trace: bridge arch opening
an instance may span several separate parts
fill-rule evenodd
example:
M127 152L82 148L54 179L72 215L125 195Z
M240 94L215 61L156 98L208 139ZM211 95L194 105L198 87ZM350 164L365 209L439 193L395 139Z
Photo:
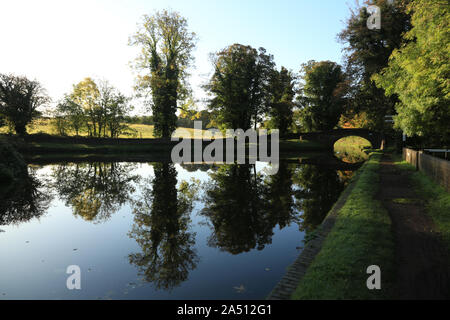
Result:
M363 162L367 160L369 156L367 152L364 152L368 149L373 148L373 147L370 141L362 137L358 136L348 136L340 139L335 142L333 147L335 156L344 162L351 163L356 163Z

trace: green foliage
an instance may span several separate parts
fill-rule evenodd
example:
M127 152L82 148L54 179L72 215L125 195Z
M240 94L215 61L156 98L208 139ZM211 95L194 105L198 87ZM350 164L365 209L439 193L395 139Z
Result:
M86 115L83 109L80 104L75 103L68 95L56 106L56 111L54 116L56 129L58 134L63 136L68 135L69 130L73 130L77 136L79 135L81 130L85 127L86 123Z
M111 138L118 138L122 134L131 134L132 130L128 126L124 124L125 117L132 109L129 103L129 99L122 94L115 88L111 86L107 81L103 81L100 86L100 106L102 110L102 118L104 125L104 137L108 131Z
M47 104L50 100L39 82L30 80L25 77L4 74L0 74L0 113L14 129L17 134L22 135L26 135L26 126L35 118L40 114L38 108Z
M177 102L185 99L189 92L186 80L188 74L187 70L194 58L191 53L195 46L196 38L195 33L188 32L187 25L187 20L175 12L165 10L152 16L145 15L137 33L131 37L129 43L142 49L141 53L136 60L135 69L142 74L138 75L136 88L138 92L147 94L151 92L152 99L151 104L155 126L155 136L160 137L170 137L176 127L177 115Z
M330 61L315 62L317 61L310 61L303 65L302 74L303 83L299 91L298 101L302 109L300 112L301 127L306 131L321 131L333 129L338 123L342 113L345 102L346 86L345 77L339 65Z
M386 97L383 89L377 88L370 77L385 67L393 50L401 46L403 33L410 29L410 17L406 10L406 6L412 0L396 0L391 4L386 0L366 0L365 5L375 5L381 8L381 30L368 30L367 21L370 15L364 7L359 7L352 11L345 29L338 35L341 42L346 43L346 72L351 81L351 89L348 94L350 98L346 110L347 115L352 117L362 112L367 113L369 122L359 123L369 129L383 130L385 125L384 116L394 114L394 106L396 102L396 97Z
M268 113L270 118L268 126L271 129L276 129L280 130L280 136L282 137L287 134L292 124L294 104L294 97L295 93L294 90L295 80L293 74L282 66L281 71L274 70L271 79L271 85L270 89L271 97L270 108Z
M214 73L207 86L205 86L212 98L209 103L209 108L212 112L213 121L211 125L224 129L228 128L237 129L247 129L251 128L252 124L256 127L258 123L262 121L262 116L267 112L270 103L269 99L269 95L270 78L274 67L273 56L266 54L266 50L262 47L258 51L252 47L239 44L234 44L213 55Z
M107 81L101 81L99 87L95 81L90 78L87 78L75 85L72 93L64 98L57 106L54 117L56 130L59 135L66 135L70 132L74 132L78 136L85 128L91 137L106 137L117 138L122 134L131 134L132 130L124 124L126 117L133 108L128 104L129 100L115 88L110 85Z
M450 51L450 5L447 1L419 0L411 3L408 12L412 14L412 23L413 27L404 37L406 44L393 52L388 67L373 77L377 84L386 90L387 95L398 95L400 102L395 106L398 115L395 119L395 127L402 130L409 136L417 135L426 137L430 144L450 146L450 65L449 61Z
M89 78L85 78L84 80L75 85L74 85L72 93L70 95L70 99L76 104L81 107L85 116L85 122L88 132L89 136L100 137L102 132L101 127L102 126L100 118L101 118L102 112L101 108L99 104L100 96L100 92L97 85L93 79Z

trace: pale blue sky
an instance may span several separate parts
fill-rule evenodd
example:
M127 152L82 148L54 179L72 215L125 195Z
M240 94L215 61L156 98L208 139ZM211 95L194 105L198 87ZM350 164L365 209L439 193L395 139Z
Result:
M0 51L0 72L12 72L34 78L42 82L54 100L60 99L63 94L71 90L71 85L88 76L107 79L126 94L132 94L133 74L128 64L136 55L136 49L127 46L128 38L136 29L136 25L144 14L150 14L157 10L168 8L175 10L188 19L190 29L198 34L199 40L195 54L196 60L191 83L197 99L205 96L198 86L205 81L212 70L208 55L234 43L240 43L257 48L261 46L274 55L278 68L282 65L297 72L302 64L310 59L342 62L342 45L338 43L336 37L350 13L349 6L354 4L352 0L258 0L231 0L225 1L205 0L72 0L56 1L50 0L32 1L19 0L11 1L2 0L0 10L0 36L6 45Z

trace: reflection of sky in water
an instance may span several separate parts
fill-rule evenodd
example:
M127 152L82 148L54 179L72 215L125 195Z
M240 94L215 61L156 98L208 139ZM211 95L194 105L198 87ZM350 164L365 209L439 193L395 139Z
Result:
M207 245L212 232L208 218L199 214L205 204L200 201L195 201L191 216L190 231L195 233L195 248L199 261L194 270L190 270L186 281L169 291L155 290L153 285L140 279L137 267L129 262L128 255L142 251L136 241L128 235L134 223L132 205L128 202L121 206L118 212L112 213L107 220L96 223L85 221L82 217L73 215L71 207L67 207L53 190L54 197L48 210L40 218L14 225L1 226L0 241L0 299L191 299L263 299L271 290L300 252L304 233L299 231L299 224L292 223L281 231L277 225L273 231L272 242L261 251L255 250L234 255ZM137 188L130 198L137 199L141 194L143 180L154 175L153 166L148 164L134 164L129 175L138 175L142 178L139 183L131 183ZM66 280L68 276L65 272L68 265L80 265L82 273L82 290L69 291L66 287ZM198 171L190 172L176 164L178 187L182 180L198 179L202 182L210 181L209 172ZM41 180L45 177L51 181L54 167L49 165L36 170L36 177ZM258 163L256 167L258 173L264 168L266 164ZM235 289L242 285L246 289L242 291ZM204 193L200 188L199 195Z

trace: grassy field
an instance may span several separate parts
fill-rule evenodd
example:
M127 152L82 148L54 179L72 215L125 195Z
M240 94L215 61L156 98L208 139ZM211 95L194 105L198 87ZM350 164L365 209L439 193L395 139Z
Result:
M450 194L443 188L422 172L418 171L411 165L405 161L401 161L401 156L397 156L396 160L396 165L403 170L409 171L411 180L414 188L417 193L421 195L425 202L427 212L437 226L444 241L450 250Z
M297 299L386 299L392 297L394 267L394 241L391 232L391 222L388 212L382 208L381 203L374 199L379 187L379 177L377 172L379 165L381 154L377 153L372 155L359 171L355 186L343 207L339 210L335 225L324 241L322 248L306 272L292 298ZM383 271L383 285L381 290L371 291L367 289L366 283L369 276L366 272L367 266L378 265Z
M53 125L51 120L47 119L37 119L27 126L27 130L28 134L32 134L43 133L47 134L56 135L57 133L56 129ZM136 124L127 124L131 129L132 134L123 134L118 138L154 138L154 125ZM202 130L197 130L190 128L178 128L175 134L175 136L180 138L185 137L193 136L195 133L199 134L203 133L207 135L210 134L206 131ZM0 128L0 133L8 133L8 127L5 126ZM74 136L76 132L69 132L68 135L70 136ZM79 134L82 136L87 136L87 132L83 132Z

